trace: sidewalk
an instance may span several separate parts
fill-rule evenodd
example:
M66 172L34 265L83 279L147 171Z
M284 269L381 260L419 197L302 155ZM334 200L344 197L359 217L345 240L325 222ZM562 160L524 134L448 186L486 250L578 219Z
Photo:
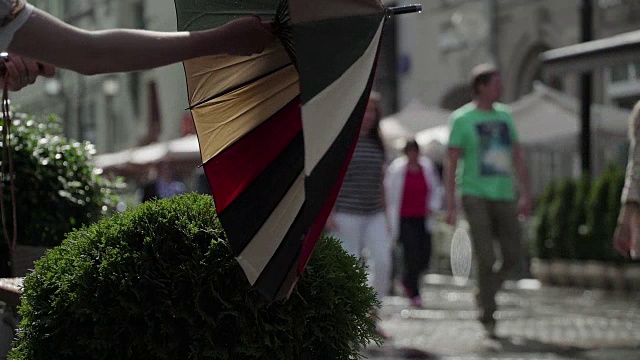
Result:
M507 283L498 297L499 306L497 332L499 340L492 340L485 337L481 326L476 320L477 314L473 298L473 284L456 285L452 278L432 275L426 277L422 291L424 307L420 309L410 307L407 299L400 297L386 297L381 310L381 326L394 337L379 348L372 346L362 353L369 359L383 360L408 359L512 359L537 359L634 360L640 359L640 295L624 295L601 291L588 291L564 288L541 288L536 280L525 280Z

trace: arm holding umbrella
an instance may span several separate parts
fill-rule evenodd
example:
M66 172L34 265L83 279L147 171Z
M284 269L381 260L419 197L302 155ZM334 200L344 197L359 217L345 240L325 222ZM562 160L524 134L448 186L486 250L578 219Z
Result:
M238 19L216 29L190 32L159 32L146 30L118 29L98 31L88 31L69 25L47 13L28 4L24 1L14 1L0 0L0 18L3 22L0 28L0 51L10 51L12 55L4 57L0 67L0 75L8 77L0 81L3 85L7 81L9 90L16 91L34 82L38 76L53 76L56 67L63 67L87 75L103 73L143 70L166 65L197 57L216 54L249 55L262 52L267 45L274 40L271 25L263 22L257 17L247 17Z
M120 29L97 31L88 31L67 24L41 10L35 8L29 18L15 34L8 51L53 65L89 75L101 73L133 71L147 69L166 65L197 57L216 54L249 55L262 52L268 43L274 41L274 37L265 24L258 17L249 17L241 18L215 29L191 32L160 32L145 30Z

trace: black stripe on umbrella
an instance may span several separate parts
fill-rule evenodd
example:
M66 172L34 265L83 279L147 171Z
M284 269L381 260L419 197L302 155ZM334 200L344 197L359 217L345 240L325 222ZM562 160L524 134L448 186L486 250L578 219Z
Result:
M221 221L224 225L225 231L228 237L235 240L231 244L234 254L238 256L255 236L279 204L304 169L303 144L303 139L301 131L279 157L241 194L223 211L219 215ZM266 193L264 189L270 189ZM249 163L244 166L251 166Z
M379 26L383 18L383 14L377 14L360 17L351 17L335 19L330 19L319 22L300 24L295 27L295 36L298 53L304 53L309 58L315 58L315 61L301 62L298 66L298 72L305 78L301 83L303 104L325 89L336 80L357 61L370 46L377 32ZM320 41L316 39L331 39L331 41Z

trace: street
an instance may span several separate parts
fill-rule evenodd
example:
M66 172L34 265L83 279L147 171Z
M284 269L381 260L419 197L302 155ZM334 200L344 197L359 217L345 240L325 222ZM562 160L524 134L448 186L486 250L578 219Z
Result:
M474 304L472 283L458 285L449 277L431 275L426 277L422 289L423 309L411 308L407 299L393 296L385 298L380 314L382 327L393 336L381 348L371 346L362 353L368 358L380 360L411 359L465 359L527 359L583 359L587 360L604 359L640 359L640 294L615 294L607 291L540 287L536 280L522 280L518 282L508 282L498 297L499 306L497 331L498 339L492 340L484 335L482 326L475 319L477 315Z

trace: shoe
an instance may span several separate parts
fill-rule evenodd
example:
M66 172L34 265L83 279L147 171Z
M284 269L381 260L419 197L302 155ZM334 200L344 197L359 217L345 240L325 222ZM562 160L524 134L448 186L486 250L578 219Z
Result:
M400 284L402 284L403 295L408 298L411 298L411 293L406 285L404 281Z
M380 325L376 325L376 329L375 330L377 335L383 340L391 340L392 338L392 336L385 330L380 327Z
M498 337L496 333L496 324L495 320L491 321L487 321L482 323L485 329L486 335L491 339L497 339Z
M412 307L422 308L422 300L420 296L418 295L411 297L410 302Z

